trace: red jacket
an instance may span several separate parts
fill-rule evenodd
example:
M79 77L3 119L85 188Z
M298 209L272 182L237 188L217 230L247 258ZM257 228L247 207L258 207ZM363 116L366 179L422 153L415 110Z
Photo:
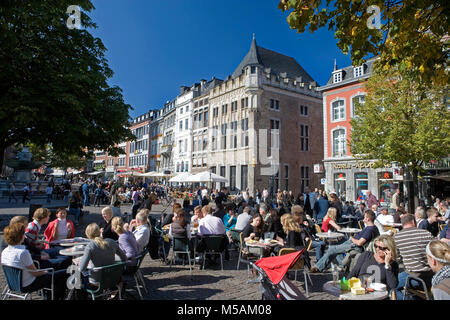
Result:
M53 237L55 229L56 223L58 220L57 218L49 223L44 233L45 237L45 239L47 242L51 242L55 240L55 238ZM67 219L65 220L70 224L71 228L71 234L67 237L69 238L73 238L75 234L75 229L74 224L71 220ZM48 249L51 247L47 244L45 244L45 248Z

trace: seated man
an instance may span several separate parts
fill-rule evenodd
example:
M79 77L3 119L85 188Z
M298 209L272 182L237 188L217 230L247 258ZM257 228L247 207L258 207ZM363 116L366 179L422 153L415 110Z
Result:
M335 258L340 266L346 252L352 249L357 249L362 252L364 250L363 246L371 241L376 238L379 234L377 227L374 225L375 215L372 210L366 210L364 217L365 228L355 236L340 244L334 245L330 245L328 249L321 259L317 261L315 266L310 271L315 273L320 272L326 269Z
M405 269L406 270L398 274L398 285L396 289L397 300L402 300L403 296L403 287L405 286L406 278L408 274L421 278L427 286L428 290L431 288L431 280L434 274L428 263L426 252L426 246L433 238L432 234L429 231L417 228L415 219L413 215L407 214L401 218L402 230L395 234L394 237L395 242L399 255L403 262ZM412 286L420 286L417 282L413 281Z
M434 236L432 237L437 237L438 233L439 233L438 222L439 213L437 209L435 208L431 208L426 211L427 217L427 218L420 222L421 223L416 226L420 229L423 229L428 231Z
M212 235L221 235L224 239L222 247L222 251L225 250L225 260L229 260L229 253L227 247L229 242L226 233L226 228L221 218L215 217L212 213L212 208L208 205L202 207L203 218L199 222L198 232L198 236L201 237ZM200 240L197 247L197 251L201 252L205 250L205 244Z

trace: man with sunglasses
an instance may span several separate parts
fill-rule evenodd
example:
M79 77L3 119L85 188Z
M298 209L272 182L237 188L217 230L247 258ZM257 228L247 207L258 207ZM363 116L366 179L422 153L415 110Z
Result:
M403 262L405 270L398 275L398 285L396 289L397 297L398 301L403 299L403 288L406 282L406 278L408 274L418 277L424 281L428 290L431 288L431 280L434 274L430 267L429 268L426 252L426 246L433 238L432 234L426 230L417 228L415 218L413 214L407 214L401 218L402 230L394 235L395 242L399 255ZM412 286L420 288L420 284L416 281L412 281Z

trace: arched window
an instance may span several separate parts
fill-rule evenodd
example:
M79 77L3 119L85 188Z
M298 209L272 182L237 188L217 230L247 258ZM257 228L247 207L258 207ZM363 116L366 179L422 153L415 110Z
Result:
M345 100L343 99L339 99L333 102L332 101L331 119L333 122L340 121L344 121L345 119Z
M352 118L355 117L355 113L356 103L357 102L360 104L364 104L365 100L365 95L363 94L357 94L351 98L351 116Z
M346 134L345 129L337 129L332 132L332 151L333 157L338 157L347 155L346 154L346 147L347 143L346 138Z

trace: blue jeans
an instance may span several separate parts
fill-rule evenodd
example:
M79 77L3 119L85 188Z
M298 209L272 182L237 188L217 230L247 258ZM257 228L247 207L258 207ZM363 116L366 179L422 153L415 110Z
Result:
M88 206L90 205L89 202L89 192L85 192L83 193L84 195L84 206Z
M75 217L75 221L78 222L79 222L79 218L81 213L81 209L79 208L70 208L68 212L69 214L73 214Z
M315 266L321 271L322 271L327 268L330 263L335 259L339 265L341 265L344 258L344 254L349 250L357 246L350 239L340 244L334 245L330 245L328 249L325 253L320 260L317 261Z
M315 249L316 262L322 258L323 254L323 247L326 245L324 241L320 240L314 240L312 241L312 245L311 247Z

